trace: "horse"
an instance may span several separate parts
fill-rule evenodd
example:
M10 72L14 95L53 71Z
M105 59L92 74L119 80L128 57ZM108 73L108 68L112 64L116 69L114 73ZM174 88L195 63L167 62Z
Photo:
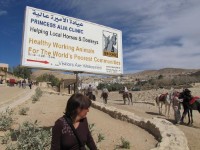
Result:
M103 34L105 44L104 49L104 51L107 51L108 50L108 46L110 41L110 36L107 37Z
M96 101L96 97L93 93L89 93L87 89L85 88L81 90L81 93L84 93L82 94L86 96L91 100Z
M107 103L108 97L108 93L104 92L101 94L101 97L103 97L103 101L106 105Z
M133 106L132 93L128 92L129 93L125 92L123 91L125 90L119 90L119 94L122 94L124 103L125 106L126 104L126 99L128 99L128 103L130 106L130 101Z
M200 114L200 98L196 97L198 98L195 100L193 99L196 98L191 95L191 91L187 89L184 90L179 95L179 99L183 99L182 106L183 104L184 111L181 118L181 123L185 122L184 121L185 116L188 114L188 125L192 125L193 123L193 110L198 110Z
M165 105L165 117L167 114L168 119L170 115L170 108L172 99L173 93L164 93L166 94L162 94L158 96L157 96L155 100L157 105L159 109L159 114L162 115L162 106Z
M96 101L96 96L95 95L91 93L87 93L86 96L91 100Z
M104 50L106 51L115 52L118 50L113 46L116 45L117 41L117 35L115 34L114 33L110 39L110 36L106 37L103 33L103 36L105 40L105 46Z

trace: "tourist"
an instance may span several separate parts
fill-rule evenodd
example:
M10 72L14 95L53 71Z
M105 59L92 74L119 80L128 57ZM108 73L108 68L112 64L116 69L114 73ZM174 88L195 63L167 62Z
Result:
M26 82L25 78L22 82L22 86L25 90L26 86Z
M103 97L103 100L105 104L107 104L108 94L109 92L107 88L105 87L103 87L101 97Z
M93 89L91 85L89 85L88 90L88 94L89 96L93 94Z
M102 92L103 93L107 93L108 95L109 92L107 88L105 87L103 87Z
M124 92L127 93L128 93L128 90L126 86L124 86Z
M22 82L21 79L18 83L19 88L23 87L22 86Z
M32 89L32 86L33 82L31 81L29 81L29 88Z
M174 110L174 114L175 124L179 124L180 123L181 115L180 109L181 109L180 103L184 100L180 99L179 98L179 94L176 90L174 93L172 104Z
M91 104L91 102L87 97L83 95L78 93L79 94L73 94L69 99L66 107L64 116L60 118L56 121L54 126L52 130L52 135L51 150L86 150L85 146L87 145L87 147L91 150L97 150L97 148L91 135L91 133L88 126L87 118L86 117L88 111L89 113L89 108Z

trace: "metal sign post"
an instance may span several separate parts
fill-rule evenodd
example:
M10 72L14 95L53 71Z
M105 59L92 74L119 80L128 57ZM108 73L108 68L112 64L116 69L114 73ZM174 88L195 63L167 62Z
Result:
M76 76L76 82L74 88L74 93L78 93L79 91L78 87L79 85L79 74L83 72L74 72L74 73Z

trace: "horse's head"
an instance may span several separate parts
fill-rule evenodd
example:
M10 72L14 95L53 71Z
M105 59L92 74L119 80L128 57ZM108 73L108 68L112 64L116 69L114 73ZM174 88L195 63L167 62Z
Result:
M116 33L115 35L114 33L111 38L111 40L114 46L115 44L116 46L117 37Z
M108 37L103 34L103 36L105 40L105 48L107 48L110 41L110 34Z
M182 90L184 91L179 94L179 99L182 99L188 101L191 99L192 99L191 91L187 89L184 89L186 90Z

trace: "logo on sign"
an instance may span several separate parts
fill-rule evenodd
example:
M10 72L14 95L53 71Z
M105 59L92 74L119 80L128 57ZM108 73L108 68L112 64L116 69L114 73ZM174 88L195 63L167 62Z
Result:
M104 30L102 34L103 36L103 56L111 57L115 57L118 58L118 42L117 38L118 38L116 33L111 32L107 31Z

